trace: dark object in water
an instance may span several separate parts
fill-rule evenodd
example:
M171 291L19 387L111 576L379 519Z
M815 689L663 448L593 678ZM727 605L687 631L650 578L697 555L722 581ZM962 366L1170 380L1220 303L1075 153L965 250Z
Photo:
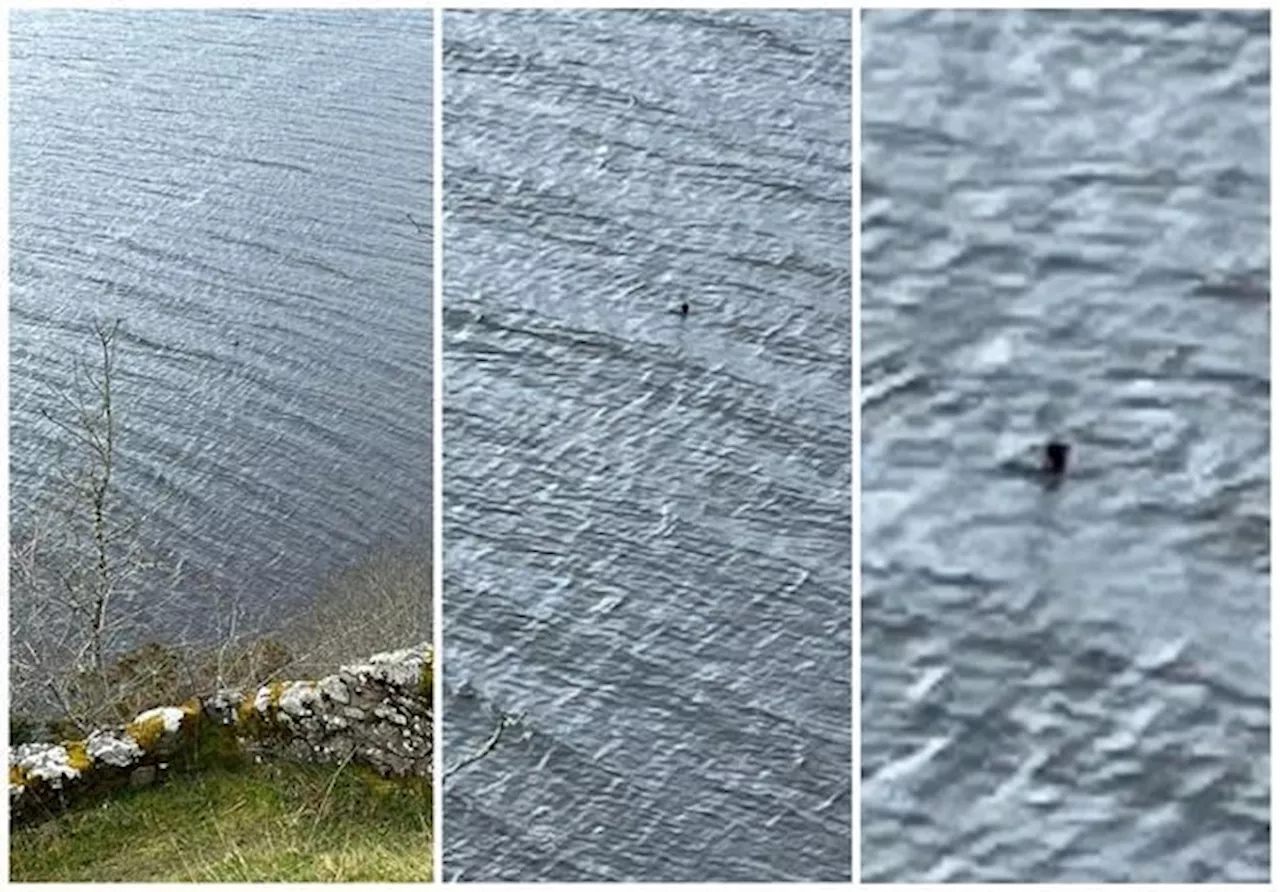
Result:
M1068 444L1057 441L1050 441L1044 448L1044 459L1043 470L1049 474L1059 476L1065 472L1069 458L1070 448Z
M679 311L681 316L688 316L690 308L688 302L682 303Z

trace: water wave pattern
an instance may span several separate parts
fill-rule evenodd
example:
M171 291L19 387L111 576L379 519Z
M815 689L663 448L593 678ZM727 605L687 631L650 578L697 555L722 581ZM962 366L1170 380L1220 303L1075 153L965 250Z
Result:
M447 13L445 20L445 526L446 762L481 746L500 713L524 716L493 753L451 778L444 803L445 873L452 879L659 880L848 879L851 861L850 644L850 48L846 13Z
M429 221L431 156L430 13L285 11L281 12L17 11L12 15L11 146L12 157L11 434L14 524L36 524L33 500L57 459L56 432L39 417L50 391L71 385L72 360L93 346L87 325L93 318L124 318L117 401L124 414L121 481L148 518L147 539L185 565L192 590L238 594L251 613L306 599L323 575L358 560L370 547L422 538L430 518L430 242L405 217ZM212 604L193 594L178 615L154 619L203 625Z
M1265 881L1269 871L1269 467L1268 16L1264 13L875 13L867 13L863 26L862 595L862 872L866 881ZM1027 450L1053 434L1073 443L1073 466L1061 487L1046 491L1026 472Z

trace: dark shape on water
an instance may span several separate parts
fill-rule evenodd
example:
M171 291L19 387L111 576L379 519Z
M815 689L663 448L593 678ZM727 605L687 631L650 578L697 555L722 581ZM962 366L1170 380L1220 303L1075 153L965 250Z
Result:
M688 316L690 308L688 302L682 303L679 311L681 316Z
M1070 450L1070 445L1056 440L1048 442L1044 448L1044 459L1043 470L1056 477L1064 474L1067 466Z

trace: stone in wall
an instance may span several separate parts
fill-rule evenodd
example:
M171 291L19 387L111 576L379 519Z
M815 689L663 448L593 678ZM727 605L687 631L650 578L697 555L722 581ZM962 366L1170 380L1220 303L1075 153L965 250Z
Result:
M60 809L89 793L140 782L166 767L169 760L207 733L224 734L256 755L312 762L364 764L389 777L430 776L432 757L432 649L424 645L374 656L366 662L342 667L338 673L315 681L274 682L251 692L223 691L179 705L147 710L123 727L92 732L85 740L51 744L26 744L10 748L10 813L19 821Z
M425 647L374 656L366 663L342 667L338 673L317 681L301 681L273 684L255 691L251 704L246 698L237 713L239 724L252 732L244 735L251 748L268 751L279 750L291 758L304 761L337 762L349 760L367 765L387 776L430 776L432 743L430 667L430 648Z

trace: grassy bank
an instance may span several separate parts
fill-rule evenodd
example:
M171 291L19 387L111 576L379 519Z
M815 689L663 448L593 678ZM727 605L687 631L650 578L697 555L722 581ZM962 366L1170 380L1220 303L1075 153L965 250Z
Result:
M432 876L430 787L425 779L386 780L357 767L264 764L213 768L175 776L155 787L119 792L99 802L34 825L11 830L9 879L20 882L202 881L211 882L325 881L429 881Z

